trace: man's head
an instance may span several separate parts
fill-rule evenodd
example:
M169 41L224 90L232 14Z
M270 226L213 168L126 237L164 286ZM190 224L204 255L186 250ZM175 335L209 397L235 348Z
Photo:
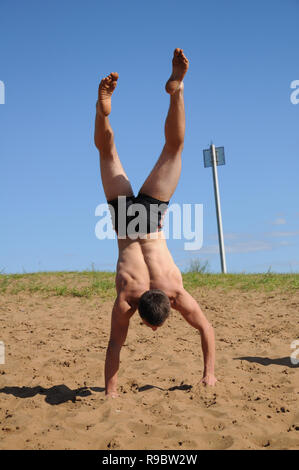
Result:
M170 303L168 298L164 292L158 289L152 289L143 293L139 300L138 309L140 315L145 324L153 329L155 329L163 324L168 317L171 309Z

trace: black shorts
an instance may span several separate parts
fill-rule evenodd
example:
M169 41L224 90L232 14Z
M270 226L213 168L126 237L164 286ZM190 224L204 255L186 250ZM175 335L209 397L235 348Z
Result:
M114 200L108 201L113 226L117 234L122 237L130 236L137 239L136 234L147 234L157 232L162 230L162 222L168 206L169 201L161 201L145 194L140 193L136 196L121 196Z

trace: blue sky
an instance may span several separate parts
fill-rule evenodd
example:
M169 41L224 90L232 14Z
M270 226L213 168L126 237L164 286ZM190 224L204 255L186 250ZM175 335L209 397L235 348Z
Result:
M219 271L220 267L217 245L217 230L211 169L203 168L202 150L213 141L216 145L225 147L227 165L218 167L228 272L263 272L267 270L293 272L299 270L299 208L298 204L299 142L299 106L291 103L291 82L299 79L298 49L299 37L299 1L295 0L216 0L156 1L147 2L114 0L111 4L98 0L73 1L2 0L0 4L0 79L5 85L5 104L0 104L0 138L1 238L0 269L8 272L91 269L114 270L117 254L116 240L98 240L95 235L95 207L106 200L101 186L97 152L93 143L94 112L99 79L115 70L120 77L113 101L111 120L120 156L136 192L155 162L163 146L163 128L169 101L163 87L171 69L171 58L175 47L183 48L191 63L185 80L186 132L182 176L172 202L204 204L204 246L198 253L184 251L184 240L169 240L169 246L180 269L186 269L191 258L208 259L211 271Z

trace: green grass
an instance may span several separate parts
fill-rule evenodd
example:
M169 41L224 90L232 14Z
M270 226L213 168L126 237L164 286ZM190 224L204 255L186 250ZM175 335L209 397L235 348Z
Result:
M257 290L272 291L294 291L299 289L299 274L283 274L269 273L247 274L230 274L194 273L190 272L183 275L184 283L186 290L192 290L198 287L207 287L214 288L218 287L224 289L235 289L243 291Z
M33 294L34 293L40 293L48 295L82 297L88 298L93 295L97 295L104 299L111 299L115 294L114 279L116 274L112 273L89 271L85 272L44 272L25 274L0 275L0 293L18 294L22 292Z
M38 293L48 296L67 296L89 298L93 296L98 296L101 300L112 299L115 295L115 273L108 272L88 271L81 272L43 272L27 274L20 274L0 275L0 294L8 294L15 295L21 293L27 293L31 294ZM258 274L218 274L193 272L183 273L184 287L191 292L198 288L218 288L227 290L234 289L241 291L259 290L268 291L278 291L291 292L299 289L299 274L276 274L272 273Z

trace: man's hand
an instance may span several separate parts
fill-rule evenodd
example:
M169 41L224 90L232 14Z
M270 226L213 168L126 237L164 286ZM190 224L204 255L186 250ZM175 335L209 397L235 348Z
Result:
M119 396L120 395L116 392L107 392L106 394L106 398L111 398L115 399L113 398L118 398Z
M206 386L207 385L211 386L215 386L215 385L217 381L216 377L212 374L207 374L202 378L201 383L202 383Z

